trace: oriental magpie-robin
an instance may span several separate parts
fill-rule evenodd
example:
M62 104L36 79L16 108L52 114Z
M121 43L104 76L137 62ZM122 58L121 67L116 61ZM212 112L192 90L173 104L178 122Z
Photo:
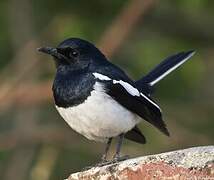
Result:
M56 66L56 74L52 89L56 108L61 116L69 125L73 129L87 138L94 141L107 142L106 148L102 160L105 161L113 137L119 137L114 160L120 160L120 149L124 137L133 141L144 144L146 141L144 136L136 125L143 119L157 128L166 135L170 136L162 117L162 113L160 108L155 101L151 98L152 88L162 79L194 55L195 51L182 52L171 56L167 58L146 75L137 81L131 80L124 71L107 60L107 58L91 43L78 38L69 38L60 43L56 48L48 47L43 47L38 49L39 51L53 56Z

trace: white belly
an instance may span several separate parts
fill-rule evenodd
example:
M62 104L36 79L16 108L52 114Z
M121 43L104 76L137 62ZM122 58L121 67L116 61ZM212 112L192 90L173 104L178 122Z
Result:
M65 108L60 107L56 107L58 111L63 118L69 125L73 129L86 137L91 140L100 141L104 141L108 138L117 136L122 133L124 133L130 130L140 121L140 117L133 113L129 111L113 99L107 94L105 92L101 84L97 82L94 86L94 90L92 91L90 96L81 104L73 107Z

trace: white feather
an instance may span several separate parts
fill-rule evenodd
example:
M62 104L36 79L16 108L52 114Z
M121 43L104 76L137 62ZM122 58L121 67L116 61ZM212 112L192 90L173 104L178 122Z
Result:
M140 93L142 97L143 96L146 100L147 98L147 102L148 101L152 104L162 112L162 111L159 106L146 96L142 93Z
M138 90L128 83L121 80L117 81L119 80L113 80L114 85L115 84L117 84L117 83L124 87L128 93L132 95L133 96L140 96L140 94ZM106 76L102 74L98 73L95 72L95 73L92 74L96 77L94 78L96 78L100 80L104 80L109 81L107 80L112 80L112 79L107 76Z
M95 77L96 78L100 80L112 80L107 76L103 75L99 73L95 73L97 72L93 73L93 74Z
M106 141L110 137L114 137L122 133L124 133L130 130L139 122L141 118L135 114L131 112L122 106L116 101L107 94L106 94L104 89L101 83L97 82L94 86L94 90L92 91L90 96L81 104L73 107L65 108L60 107L56 107L60 114L69 125L73 129L86 137L91 140L100 141Z
M137 89L128 83L121 80L117 81L119 80L113 80L113 83L116 84L118 83L119 84L131 95L134 96L140 96L140 95L156 107L161 111L160 107L145 95L141 92L137 91L139 90ZM110 78L106 76L99 73L94 73L92 74L96 77L94 78L97 78L101 80L111 80Z
M113 80L113 84L117 84L117 83L124 87L128 93L132 95L133 96L140 96L140 94L138 90L128 83L121 80L117 81L118 80Z
M153 81L148 84L152 86L154 85L170 73L181 65L185 62L195 54L195 52L190 53L185 59L184 59L174 66L168 70L160 76Z

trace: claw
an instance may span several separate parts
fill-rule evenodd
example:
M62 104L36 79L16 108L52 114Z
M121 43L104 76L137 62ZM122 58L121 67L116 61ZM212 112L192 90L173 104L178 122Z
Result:
M99 163L96 164L92 166L88 166L82 169L82 171L85 171L91 169L91 168L100 167L113 164L118 163L118 162L126 160L130 158L129 155L124 155L126 156L116 156L111 160L110 161L104 160Z
M126 156L115 156L112 161L116 163L117 162L123 161L129 159L130 158L129 155L124 155Z

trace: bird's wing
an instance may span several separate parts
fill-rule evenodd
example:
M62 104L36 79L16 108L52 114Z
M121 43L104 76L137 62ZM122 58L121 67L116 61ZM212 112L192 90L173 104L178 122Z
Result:
M156 127L164 133L164 134L169 135L169 133L167 129L165 124L162 119L161 110L159 107L153 100L142 93L136 88L131 84L122 80L115 80L105 75L98 73L93 73L96 79L103 83L105 88L106 92L107 93L120 104L129 110L136 114Z

